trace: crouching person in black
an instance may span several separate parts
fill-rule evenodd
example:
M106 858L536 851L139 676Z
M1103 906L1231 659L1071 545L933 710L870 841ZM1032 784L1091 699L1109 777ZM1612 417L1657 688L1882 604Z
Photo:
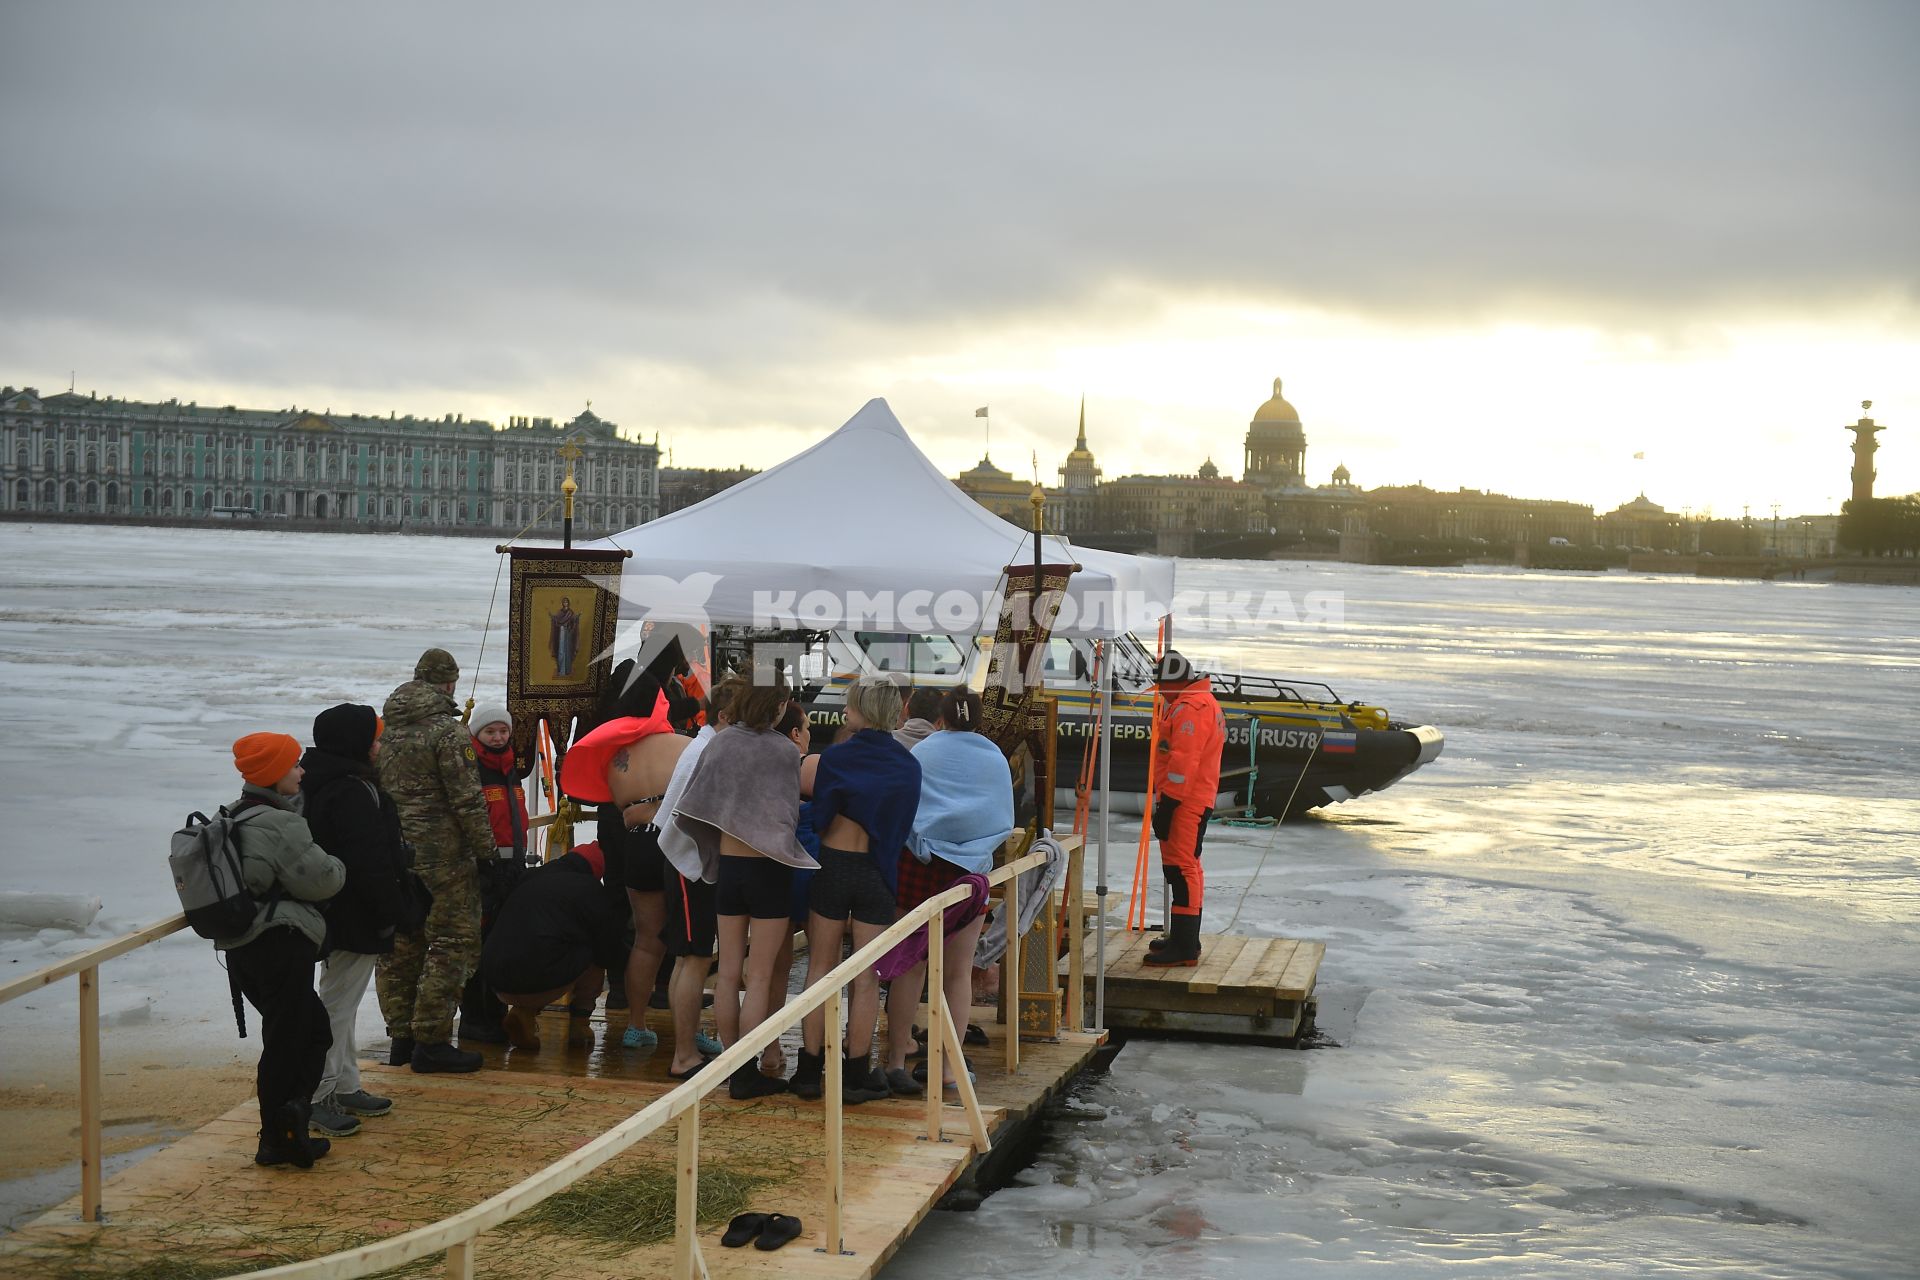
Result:
M347 1137L360 1129L359 1116L381 1116L391 1109L390 1099L363 1090L357 1061L356 1018L379 957L392 952L398 927L416 928L407 880L410 862L393 802L379 787L377 766L382 723L371 705L343 704L324 710L313 722L313 745L302 759L304 816L315 841L345 867L345 888L325 907L330 950L321 966L318 992L329 1016L332 1038L323 1076L313 1096L310 1127L329 1137Z
M237 1018L242 994L260 1015L262 1050L256 1075L261 1127L256 1163L308 1168L330 1148L327 1140L308 1137L310 1100L322 1076L331 1038L328 1015L314 987L314 969L326 939L326 925L319 906L340 891L346 878L342 864L314 842L307 824L292 806L302 779L299 743L289 735L255 732L233 743L234 760L246 784L232 813L248 817L233 829L246 886L260 903L250 929L234 938L215 939L216 950L225 951Z
M590 842L530 872L506 901L483 947L481 973L506 1007L502 1025L512 1046L529 1050L539 1049L538 1013L549 1003L563 999L589 1004L596 999L608 968L624 961L624 916L613 907L600 881L606 867L599 845Z

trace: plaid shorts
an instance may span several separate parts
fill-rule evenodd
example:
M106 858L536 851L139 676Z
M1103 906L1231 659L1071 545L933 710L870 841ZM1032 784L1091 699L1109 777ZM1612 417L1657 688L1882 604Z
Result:
M906 911L918 906L933 896L955 885L966 873L958 867L936 856L927 863L921 863L912 852L903 849L899 855L896 900L901 910Z

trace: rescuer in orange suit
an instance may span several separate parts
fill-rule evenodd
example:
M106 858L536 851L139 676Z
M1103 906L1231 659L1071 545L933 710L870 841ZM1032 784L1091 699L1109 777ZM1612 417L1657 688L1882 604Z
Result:
M1200 860L1205 831L1218 793L1225 722L1206 675L1195 671L1179 652L1168 650L1160 661L1156 675L1162 703L1158 716L1157 743L1151 766L1153 790L1157 796L1151 826L1160 843L1162 871L1170 887L1172 905L1164 939L1151 943L1144 964L1159 966L1197 966L1205 879Z

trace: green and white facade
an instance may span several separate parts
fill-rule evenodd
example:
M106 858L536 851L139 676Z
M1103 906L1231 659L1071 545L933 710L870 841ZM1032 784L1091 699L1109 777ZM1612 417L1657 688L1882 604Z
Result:
M275 411L136 401L0 387L0 507L10 512L157 518L224 518L236 512L304 522L481 530L558 529L565 461L557 451L568 439L578 445L576 529L595 536L643 523L659 514L658 447L627 439L589 409L564 425L542 418L514 418L506 428L450 414L439 420L290 409Z

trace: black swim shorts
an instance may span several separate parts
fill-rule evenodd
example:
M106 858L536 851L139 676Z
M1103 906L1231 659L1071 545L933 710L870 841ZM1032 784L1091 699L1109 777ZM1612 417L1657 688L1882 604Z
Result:
M756 919L788 919L791 906L793 867L763 856L732 856L724 854L720 856L715 889L715 913L720 916L746 916Z
M714 886L698 880L688 880L669 865L666 871L666 921L661 934L668 956L713 956L715 939Z
M873 853L837 850L823 845L818 856L820 870L813 876L809 901L810 910L829 920L846 921L849 917L863 923L882 926L892 925L896 918L895 895L886 887Z
M622 831L614 838L622 846L624 887L640 893L658 893L664 891L671 873L658 842L659 828L650 823L639 828Z

